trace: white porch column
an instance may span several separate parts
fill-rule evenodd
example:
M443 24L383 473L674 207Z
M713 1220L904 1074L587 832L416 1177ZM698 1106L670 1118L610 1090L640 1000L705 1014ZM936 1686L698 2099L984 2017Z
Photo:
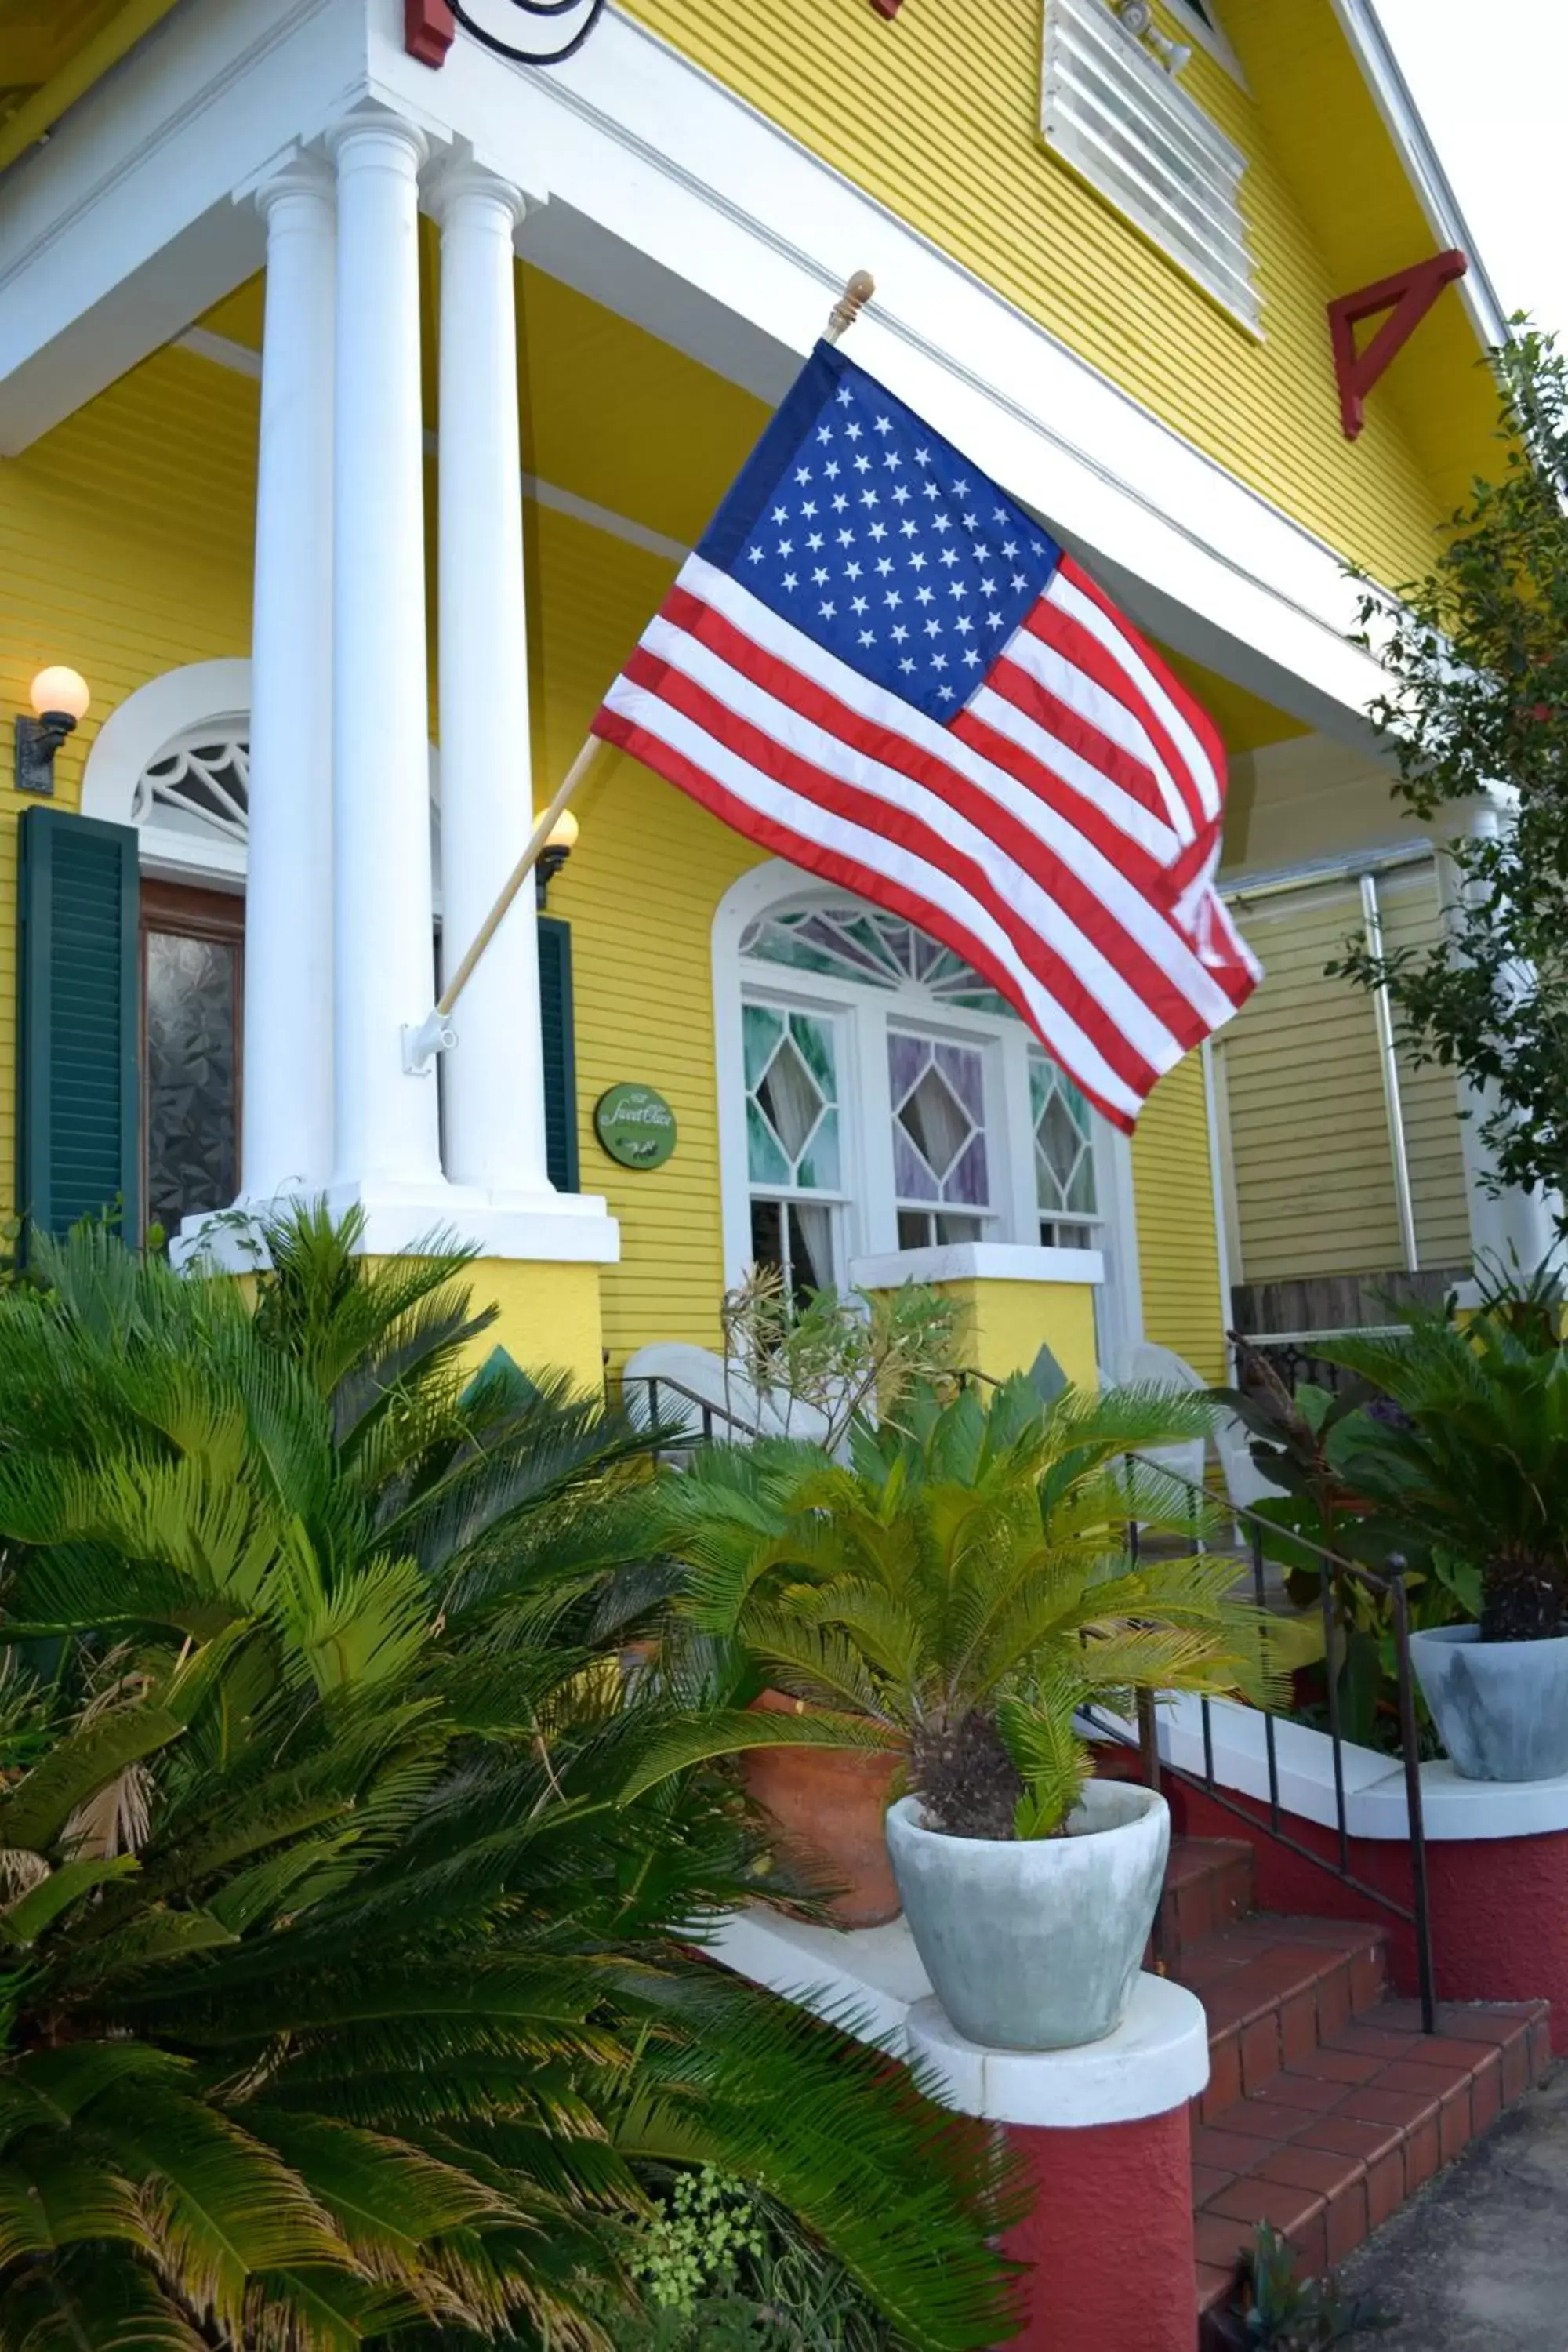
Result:
M331 548L327 520L331 509L335 207L332 175L323 163L300 156L258 194L268 233L255 562L244 1023L245 1101L242 1197L259 1203L287 1191L322 1192L331 1178L333 1155L332 1045Z
M532 819L513 237L522 206L519 192L473 163L457 163L438 181L433 202L441 224L439 522L439 678L444 976L450 978L530 834ZM446 1166L452 1182L510 1195L548 1195L534 892L530 885L519 894L453 1013L458 1044L444 1056Z
M1542 1191L1492 1190L1497 1160L1480 1135L1480 1123L1496 1106L1490 1088L1471 1087L1457 1080L1461 1107L1470 1114L1460 1125L1473 1259L1486 1259L1494 1273L1517 1265L1528 1275L1559 1245L1553 1196ZM1464 882L1452 858L1440 847L1437 859L1440 894L1446 908L1462 906ZM1489 802L1470 807L1462 828L1476 838L1494 835L1505 820L1501 811Z
M425 143L415 126L389 115L349 118L333 134L339 204L335 421L336 470L333 499L335 929L335 1205L441 1199L437 1083L404 1072L401 1029L422 1023L432 1003L434 972L427 738L427 693L416 180Z

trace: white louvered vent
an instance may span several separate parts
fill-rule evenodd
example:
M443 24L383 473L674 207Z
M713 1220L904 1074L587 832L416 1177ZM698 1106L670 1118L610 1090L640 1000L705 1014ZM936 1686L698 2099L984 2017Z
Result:
M1046 142L1250 329L1257 330L1261 310L1238 194L1247 162L1181 85L1122 25L1105 0L1046 0L1041 122Z

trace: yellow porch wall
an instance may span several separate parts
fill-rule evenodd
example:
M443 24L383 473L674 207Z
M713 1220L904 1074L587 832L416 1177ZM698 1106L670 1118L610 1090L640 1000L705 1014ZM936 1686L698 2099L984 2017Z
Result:
M1047 1347L1069 1381L1091 1389L1099 1383L1093 1292L1091 1286L978 1279L936 1286L958 1309L957 1344L960 1360L996 1379L1031 1369L1042 1347Z
M467 1275L476 1307L493 1303L500 1310L497 1321L469 1345L468 1357L477 1371L498 1347L505 1349L523 1372L566 1371L579 1389L598 1391L604 1377L601 1268L594 1265L481 1258Z
M87 751L110 710L148 680L180 664L248 655L258 387L186 353L169 350L147 361L17 458L0 459L0 1205L9 1214L15 1194L16 818L26 803L14 792L14 712L27 708L27 686L40 666L63 661L87 677L94 698L86 720L56 759L57 804L76 807Z
M1445 506L1392 394L1373 394L1365 432L1353 446L1342 437L1324 309L1327 300L1379 274L1344 236L1326 260L1300 202L1325 215L1333 186L1386 208L1404 236L1400 167L1373 106L1346 104L1331 120L1314 110L1312 81L1292 84L1290 60L1303 23L1323 52L1344 48L1327 0L1228 0L1218 11L1247 67L1256 46L1269 91L1268 116L1223 66L1199 47L1182 84L1250 160L1242 192L1265 301L1262 341L1247 332L1044 145L1038 129L1042 0L912 0L888 24L863 0L791 0L787 7L757 7L746 0L627 0L633 13L994 288L1176 429L1330 542L1392 582L1426 569L1433 525ZM1424 414L1475 369L1474 338L1435 388L1413 367L1401 383ZM1270 125L1287 116L1292 131L1288 178ZM1431 250L1430 233L1418 224L1415 243L1393 247L1401 263ZM1469 442L1478 466L1490 454L1483 429Z
M1162 1080L1144 1109L1133 1139L1132 1155L1144 1325L1147 1339L1173 1349L1207 1379L1217 1381L1226 1376L1224 1337L1229 1304L1222 1301L1202 1059L1194 1053Z

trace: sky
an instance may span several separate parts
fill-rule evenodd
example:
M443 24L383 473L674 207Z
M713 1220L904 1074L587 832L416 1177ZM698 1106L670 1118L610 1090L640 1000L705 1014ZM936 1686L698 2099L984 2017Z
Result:
M1374 0L1377 10L1505 310L1528 310L1542 326L1556 329L1568 345L1568 205L1563 202L1564 93L1568 91L1568 8L1554 0Z

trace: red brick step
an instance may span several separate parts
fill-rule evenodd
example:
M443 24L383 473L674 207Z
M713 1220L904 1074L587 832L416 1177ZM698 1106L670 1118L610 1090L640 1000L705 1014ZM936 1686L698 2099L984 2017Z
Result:
M1211 2083L1192 2111L1198 2315L1224 2301L1239 2253L1267 2220L1295 2246L1302 2276L1312 2276L1342 2260L1543 2073L1550 2058L1546 2003L1441 2009L1436 2035L1423 2036L1417 2004L1387 1997L1384 1930L1373 1925L1252 1914L1252 1849L1239 1841L1175 1841L1161 1916L1161 1966L1202 1999L1210 2021Z

